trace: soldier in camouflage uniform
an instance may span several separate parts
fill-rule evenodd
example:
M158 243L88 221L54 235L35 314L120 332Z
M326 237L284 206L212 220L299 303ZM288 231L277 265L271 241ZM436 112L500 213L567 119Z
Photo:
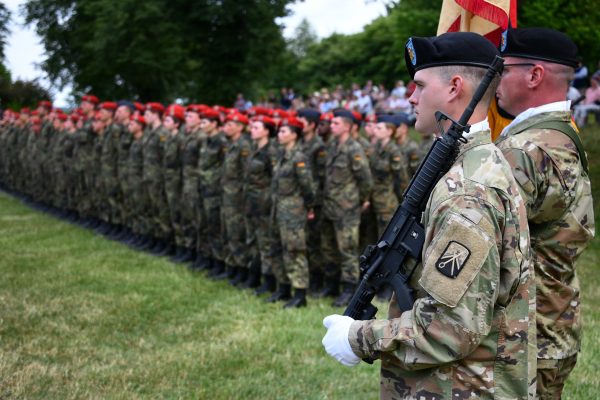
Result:
M220 124L220 113L208 107L201 112L201 129L207 137L200 144L198 167L199 167L199 193L202 198L202 205L204 209L206 242L207 249L204 261L195 267L199 269L209 269L212 276L218 275L224 271L224 251L222 223L221 217L222 195L221 180L223 169L223 163L227 146L227 139L224 134L219 128Z
M338 110L332 122L331 127L333 139L327 149L326 171L323 194L323 218L321 236L323 253L327 264L325 271L325 287L320 296L337 296L339 292L339 283L343 284L343 291L334 302L335 306L345 306L351 297L359 278L358 263L358 242L360 214L370 206L369 199L372 187L372 178L365 154L361 146L350 135L353 123L353 116L348 110Z
M395 137L396 142L400 148L408 165L407 170L409 178L412 178L416 171L422 159L420 158L418 145L409 135L409 123L407 118L403 115L397 115L393 117L397 127Z
M128 125L128 130L132 137L132 142L129 148L129 156L127 164L127 192L123 194L129 199L132 206L132 211L130 223L134 237L127 242L134 246L142 244L145 238L150 232L150 223L148 210L144 208L150 201L143 198L149 194L144 188L143 176L144 159L143 146L143 138L145 125L145 121L142 116L133 116Z
M119 230L120 220L119 206L120 192L120 187L118 179L118 155L120 135L120 130L113 125L113 116L118 104L112 102L102 102L99 107L99 113L105 126L105 131L103 135L101 158L101 167L102 195L105 200L106 211L104 216L104 220L111 228L102 232L110 236Z
M131 226L132 210L133 205L130 198L124 195L129 191L128 184L127 173L129 157L129 148L133 140L132 136L129 132L128 127L131 117L135 108L132 102L122 100L117 103L117 108L114 115L113 132L118 136L117 151L117 173L119 188L119 193L117 206L120 219L121 227L120 232L116 232L115 239L127 241L131 239L131 233L128 228Z
M408 185L409 179L407 169L407 163L401 150L393 140L393 135L397 128L394 117L385 116L381 116L374 130L374 134L376 138L376 142L370 155L370 165L373 178L373 190L371 196L371 207L374 212L376 217L377 235L381 236L401 200L402 194Z
M170 216L170 221L174 234L174 243L168 246L174 246L178 249L182 249L184 245L183 233L181 223L181 200L182 186L181 145L181 140L180 129L185 119L185 109L182 105L172 104L166 110L163 120L163 124L169 135L165 142L164 149L163 165L165 180L165 191L169 208ZM176 250L168 247L167 252L171 253ZM175 252L176 257L182 255Z
M244 210L243 183L244 172L251 149L249 140L243 132L249 121L244 115L233 113L227 116L224 132L228 139L228 143L223 165L222 186L223 201L222 206L222 217L224 232L226 257L224 262L229 270L216 277L222 279L229 277L231 281L235 281L236 275L243 274L249 260L246 244L244 217Z
M319 123L321 114L318 110L306 108L298 111L298 118L304 125L300 145L309 162L314 184L315 196L313 206L314 218L307 221L306 236L307 254L309 266L310 278L310 292L316 294L322 287L324 275L325 264L321 244L321 233L320 233L322 217L322 195L325 175L327 155L323 139L316 133Z
M143 138L144 148L144 181L150 202L149 206L151 216L153 221L151 229L151 234L152 238L145 247L150 251L158 255L165 255L169 249L169 245L173 237L173 231L170 222L170 214L165 191L164 180L163 163L164 143L167 139L168 133L162 124L162 115L165 110L164 106L159 103L147 103L144 115L144 119L146 123L146 131Z
M304 126L302 122L293 117L281 120L278 136L278 140L282 148L274 168L272 186L274 219L273 224L274 240L273 247L275 257L280 259L273 264L273 268L278 284L278 289L266 302L273 302L283 300L289 300L283 308L296 308L306 306L306 293L309 283L309 270L306 255L306 243L305 228L307 219L315 219L313 208L314 201L314 184L310 167L309 161L298 142ZM292 286L294 290L294 297L290 299Z
M254 288L260 285L261 267L262 274L266 277L273 274L271 256L270 218L272 209L271 182L273 171L273 165L276 159L276 145L269 140L273 136L276 128L274 120L264 114L253 117L250 127L250 131L252 142L252 148L247 160L244 190L246 238L246 244L250 261L247 279L242 283L241 288ZM239 278L244 279L243 272Z
M322 342L328 352L345 365L357 365L362 357L381 359L381 399L527 399L535 388L531 345L535 340L533 319L534 287L533 267L528 256L530 250L525 206L508 163L490 140L487 109L495 88L493 83L469 120L472 129L465 136L468 142L460 147L459 154L448 172L436 183L421 218L425 229L423 264L407 265L415 300L412 309L401 311L393 297L387 320L354 321L351 317L335 315L325 318L324 324L329 330ZM485 66L493 61L498 50L486 39L474 33L445 33L435 38L409 38L405 58L418 86L409 99L417 111L416 130L432 132L436 130L435 111L439 110L458 120L485 73Z
M331 123L334 117L332 113L328 112L329 113L324 113L320 116L319 120L319 124L317 128L317 133L321 138L327 147L329 145L332 139L331 130Z
M517 117L503 131L497 143L510 164L527 207L537 288L537 396L542 399L559 399L566 379L574 367L581 344L581 300L580 287L575 268L577 260L594 236L595 228L592 198L586 156L571 118L570 108L565 96L577 62L577 47L567 36L555 30L543 28L509 30L505 37L503 53L507 62L498 92L499 106ZM550 49L545 43L554 43Z
M204 134L200 128L201 120L201 110L195 105L189 105L185 117L185 134L180 141L180 150L182 170L181 228L183 237L182 247L179 249L180 256L174 259L179 262L186 262L194 260L197 237L197 204L200 202L198 184L199 174L199 155L201 139Z

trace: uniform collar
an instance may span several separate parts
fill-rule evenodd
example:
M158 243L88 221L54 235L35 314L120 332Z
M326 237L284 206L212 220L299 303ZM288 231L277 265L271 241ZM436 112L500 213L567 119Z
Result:
M459 156L465 152L475 147L492 143L491 142L491 132L489 126L488 120L484 119L483 121L471 125L469 133L464 133L463 136L467 141L467 143L460 146Z
M526 110L521 113L508 125L504 128L501 134L502 138L503 137L507 136L509 131L514 130L515 126L520 125L524 121L528 120L532 117L544 113L557 112L570 113L570 107L571 101L566 99L566 101L562 101L550 103L541 106L530 108Z

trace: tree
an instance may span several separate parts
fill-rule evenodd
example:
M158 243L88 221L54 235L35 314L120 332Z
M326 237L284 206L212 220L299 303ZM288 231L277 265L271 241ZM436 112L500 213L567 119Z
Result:
M72 83L76 93L91 91L104 98L132 98L167 102L179 98L209 102L230 100L241 89L258 87L269 81L285 48L285 44L280 27L274 21L287 14L286 6L295 0L204 0L193 2L181 0L147 0L143 2L132 0L111 1L107 0L28 0L23 7L26 23L34 26L42 40L47 56L42 65L50 80L60 88Z
M296 57L301 58L306 56L309 48L318 42L318 38L316 32L305 17L296 28L295 31L294 36L288 43L288 47L290 50Z
M11 14L10 12L4 3L0 3L0 62L3 62L5 58L4 50L7 42L7 38L10 33L8 26L11 18Z

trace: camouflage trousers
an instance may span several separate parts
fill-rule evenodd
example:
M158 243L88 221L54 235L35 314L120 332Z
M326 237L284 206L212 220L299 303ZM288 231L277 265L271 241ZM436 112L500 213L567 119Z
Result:
M279 284L289 284L296 289L307 289L309 284L309 278L308 261L306 255L306 237L305 232L306 218L306 214L290 216L289 213L282 213L277 211L272 248L274 260L273 265L273 272Z
M170 218L170 211L164 187L164 182L162 179L153 181L149 186L149 191L152 204L153 236L162 239L170 239L173 234Z
M130 196L125 195L130 192L127 173L127 165L123 165L119 164L118 173L118 180L120 192L121 194L119 206L119 212L121 216L121 224L125 226L131 226L132 222L131 219L133 218L132 211L133 204L132 204Z
M393 213L376 213L375 216L377 232L377 238L375 238L375 242L367 243L370 244L375 244L378 239L378 238L382 236L385 229L393 216Z
M208 236L207 218L204 206L204 201L203 197L199 193L198 201L196 204L196 230L197 234L196 243L196 251L204 255L210 254L211 251Z
M190 249L195 249L197 237L197 218L196 214L197 210L197 205L199 201L197 186L193 180L188 181L184 180L182 189L181 210L181 219L180 221L183 238L183 247Z
M107 222L114 224L121 224L120 205L120 201L121 197L120 188L117 177L112 175L109 176L106 175L102 176L103 193L104 197L107 201L107 209L108 215Z
M359 223L361 219L357 216L352 215L336 220L331 220L327 218L323 218L321 233L321 241L323 254L327 265L325 271L325 276L331 280L339 280L340 282L356 284L359 278L358 255Z
M550 360L540 359L537 360L537 390L536 399L543 400L557 400L561 399L562 392L566 381L569 375L576 365L578 353L565 359L554 359Z
M272 247L273 237L271 229L271 215L259 215L253 214L245 216L246 234L246 244L248 248L249 258L259 257L261 265L261 273L264 275L269 275L273 274L273 260Z
M223 232L221 216L221 207L222 201L220 196L204 197L202 203L204 210L205 224L206 245L207 251L205 255L219 261L224 261L224 257Z
M239 206L229 205L224 204L221 209L221 213L223 224L223 234L225 246L225 262L228 266L237 267L246 267L249 261L246 245L244 217L242 211L243 207Z
M369 207L367 210L361 213L359 232L359 252L362 252L368 245L375 244L378 238L379 225L379 221L373 209L373 207Z
M323 274L325 266L324 258L322 250L321 239L322 211L320 207L314 207L315 218L306 222L306 240L308 264L310 273L314 273Z
M181 182L178 178L178 170L173 173L167 172L165 182L165 192L169 210L169 221L171 225L174 236L174 241L177 246L184 246L184 239L181 221Z
M149 195L143 184L139 182L131 185L127 194L126 195L127 198L131 199L132 209L132 216L130 220L130 226L134 233L142 235L148 235L150 232L149 225L150 223L148 215L149 206L150 202Z

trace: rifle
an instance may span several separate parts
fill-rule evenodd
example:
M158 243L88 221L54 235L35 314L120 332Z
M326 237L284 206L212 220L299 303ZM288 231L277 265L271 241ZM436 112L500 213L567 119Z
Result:
M425 231L420 222L421 215L433 189L438 181L450 168L456 159L461 143L467 143L466 139L462 136L463 132L469 132L470 127L467 123L472 115L475 108L487 90L495 75L502 72L504 60L497 55L476 90L469 104L457 122L439 111L435 113L442 135L436 139L405 191L403 199L376 245L368 245L360 259L360 270L363 277L343 315L359 320L373 319L378 309L370 303L378 291L385 285L390 285L394 290L399 307L403 312L412 309L413 304L412 291L407 284L411 274L407 274L405 266L408 260L412 259L419 263L424 242ZM443 133L440 122L449 119L452 123L447 132ZM370 359L363 360L372 363Z

